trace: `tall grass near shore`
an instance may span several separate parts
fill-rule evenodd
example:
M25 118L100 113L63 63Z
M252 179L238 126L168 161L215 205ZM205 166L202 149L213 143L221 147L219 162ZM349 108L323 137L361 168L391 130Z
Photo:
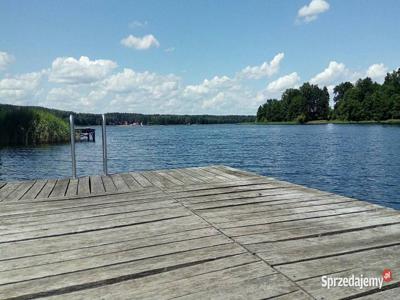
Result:
M17 108L19 109L7 110L0 110L0 146L23 145L29 145L50 144L54 143L67 142L69 137L69 130L68 123L50 113L40 110L28 108Z

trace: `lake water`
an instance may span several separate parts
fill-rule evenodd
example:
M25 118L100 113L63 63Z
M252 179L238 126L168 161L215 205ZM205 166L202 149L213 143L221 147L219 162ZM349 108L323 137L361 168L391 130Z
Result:
M212 164L222 164L254 172L299 184L365 200L400 209L400 127L387 125L337 125L330 124L313 126L289 125L260 126L252 125L149 126L141 127L107 127L108 133L109 173L143 170L201 166ZM71 175L70 145L53 145L55 146L0 149L0 180L12 180L63 177L67 177ZM97 143L77 143L76 153L78 175L100 174L102 170L101 129L96 127Z

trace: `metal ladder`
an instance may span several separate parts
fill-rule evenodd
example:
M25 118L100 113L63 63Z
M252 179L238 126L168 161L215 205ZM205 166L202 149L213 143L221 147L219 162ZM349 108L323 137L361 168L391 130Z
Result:
M70 128L71 150L72 172L72 177L73 179L77 178L76 164L75 143L75 130L74 117L71 113L69 120L70 120ZM103 171L104 175L108 175L107 156L107 147L106 126L106 119L105 114L102 114L102 143L103 165Z

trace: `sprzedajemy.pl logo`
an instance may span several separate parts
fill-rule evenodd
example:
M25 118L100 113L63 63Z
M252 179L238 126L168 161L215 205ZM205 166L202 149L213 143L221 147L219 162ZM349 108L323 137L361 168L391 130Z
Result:
M378 287L381 289L383 285L383 282L389 282L393 280L392 275L392 271L389 269L384 269L380 277L364 277L362 274L358 276L352 275L348 277L334 277L325 275L321 277L322 287L325 287L329 289L335 287L357 287L360 289L367 287Z

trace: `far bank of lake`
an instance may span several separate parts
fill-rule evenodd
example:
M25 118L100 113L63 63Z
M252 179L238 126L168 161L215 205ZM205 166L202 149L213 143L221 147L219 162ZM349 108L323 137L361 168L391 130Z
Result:
M295 121L270 122L263 122L247 123L243 123L241 124L252 125L252 124L259 125L313 125L334 124L341 124L345 125L354 124L363 125L361 124L366 124L373 125L371 124L396 125L400 125L400 119L388 119L390 120L378 121L374 120L356 121L334 120L320 120L310 121L303 123L302 123Z

